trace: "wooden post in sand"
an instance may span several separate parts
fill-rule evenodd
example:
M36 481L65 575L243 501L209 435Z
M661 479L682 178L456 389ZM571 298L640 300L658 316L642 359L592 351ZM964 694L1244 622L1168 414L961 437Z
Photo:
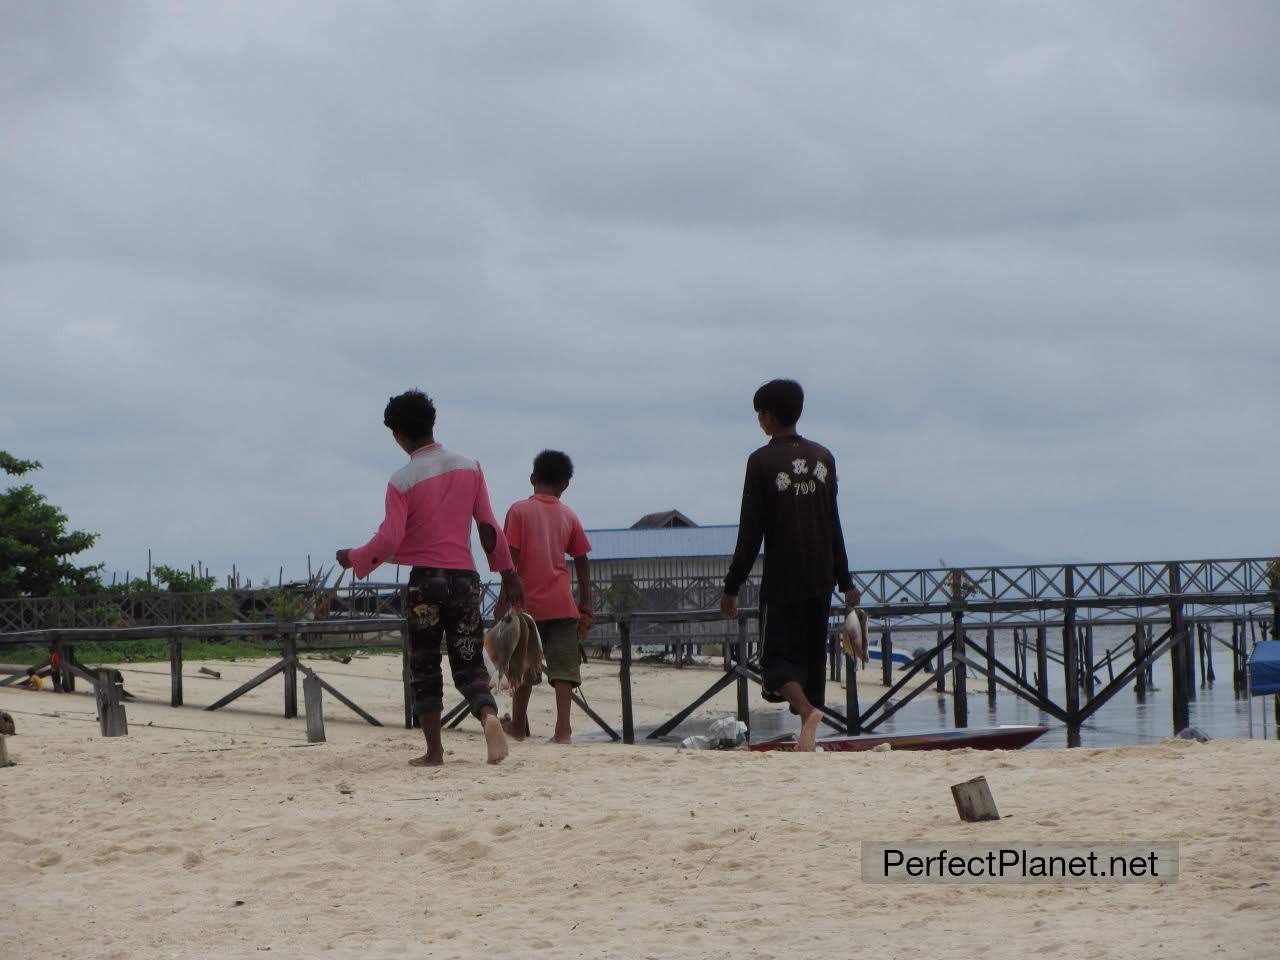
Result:
M620 642L620 662L619 677L621 686L623 742L631 746L635 741L631 689L631 664L632 658L631 635L631 617L628 613L625 618L618 623Z
M178 707L183 705L183 682L182 678L183 658L181 643L177 635L171 635L169 639L170 649L171 695L171 706Z
M8 755L5 736L4 734L0 734L0 768L4 768L13 764Z
M106 737L126 736L128 732L125 711L120 699L120 688L115 679L116 671L103 668L97 671L98 679L95 689L101 734Z
M308 671L303 681L304 702L307 739L308 743L326 742L323 715L322 698L323 694L320 680L313 672Z
M951 790L958 814L964 822L973 822L999 820L1000 816L985 777L980 776L969 781L951 786Z
M284 717L288 719L296 718L298 714L297 703L297 634L290 630L282 635L283 657L286 662L283 670L284 684Z
M893 647L891 631L887 628L882 631L880 644L881 654L881 666L882 682L885 687L892 687L892 655Z

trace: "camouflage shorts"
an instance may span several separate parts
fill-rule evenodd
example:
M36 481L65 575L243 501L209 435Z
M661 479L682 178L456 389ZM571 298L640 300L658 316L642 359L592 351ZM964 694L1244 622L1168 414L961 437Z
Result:
M414 567L410 574L407 598L408 664L410 689L415 711L418 715L441 712L443 708L443 680L440 657L447 652L454 684L476 716L483 706L497 707L490 690L489 674L483 660L483 632L480 607L482 592L479 576L475 571Z

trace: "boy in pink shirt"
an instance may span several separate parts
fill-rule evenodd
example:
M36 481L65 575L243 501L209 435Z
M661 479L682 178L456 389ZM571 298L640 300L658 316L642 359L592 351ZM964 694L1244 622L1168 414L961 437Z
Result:
M409 762L416 766L441 766L444 754L441 739L442 682L441 650L446 648L454 684L484 727L489 763L499 763L508 753L482 654L481 584L472 559L470 534L473 517L491 570L501 574L504 592L516 603L523 601L523 588L513 566L507 543L494 518L479 462L447 450L433 440L436 409L430 398L415 389L390 399L383 418L398 445L411 457L409 463L394 473L386 490L386 517L373 538L362 547L336 551L337 562L364 578L384 561L411 566L407 594L408 657L410 691L427 743L427 753Z
M558 743L571 743L570 711L572 691L580 685L579 637L594 621L590 597L590 577L587 556L591 547L578 516L560 500L574 472L570 457L559 451L544 450L535 458L530 479L534 495L509 507L503 529L524 591L524 609L537 623L547 665L547 676L555 691L557 716L553 740ZM527 707L533 686L542 680L536 673L513 692L512 718L506 729L512 737L523 740L528 734ZM578 598L575 604L565 557L573 556L578 583ZM504 589L494 615L499 619L510 605L521 605Z

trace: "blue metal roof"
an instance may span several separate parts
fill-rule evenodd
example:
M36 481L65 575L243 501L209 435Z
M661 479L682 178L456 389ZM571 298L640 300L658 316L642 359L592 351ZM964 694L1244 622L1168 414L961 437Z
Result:
M685 528L634 529L626 528L591 530L586 531L592 546L590 560L609 560L692 557L727 557L732 555L736 544L738 525L715 525Z

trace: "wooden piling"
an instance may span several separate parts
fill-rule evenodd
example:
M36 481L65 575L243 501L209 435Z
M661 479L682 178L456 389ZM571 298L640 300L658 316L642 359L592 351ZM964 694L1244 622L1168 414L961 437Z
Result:
M994 628L989 626L986 630L985 645L987 676L987 693L989 706L995 707L997 696L995 642L995 633Z
M846 686L845 701L846 731L848 735L857 735L861 734L860 708L857 683L857 662L841 649L841 652L846 662L846 674L848 681Z
M1244 634L1243 621L1233 619L1231 639L1233 690L1238 694L1245 690L1245 679Z
M1216 679L1216 673L1214 665L1214 657L1216 640L1213 633L1213 624L1205 624L1205 678L1207 683L1212 687Z
M967 683L967 670L964 662L965 652L965 632L962 609L954 609L952 613L952 663L953 685L952 697L953 705L953 720L956 728L966 728L968 724Z
M303 686L307 741L311 743L326 742L324 725L322 700L323 692L319 678L312 671L308 671L303 680Z
M6 744L6 738L4 734L0 734L0 768L4 768L13 765L13 761L9 757Z
M95 693L101 734L105 737L127 736L128 732L127 721L124 708L120 698L120 688L115 677L116 672L102 667L97 671L98 681L95 687Z
M632 705L631 676L632 649L631 638L632 617L628 614L618 625L620 641L620 659L619 678L621 687L623 739L624 743L630 745L635 743L634 721ZM738 640L741 644L741 633Z
M882 684L887 687L892 686L892 659L893 647L892 634L890 630L886 629L881 632L880 648L881 652L881 670Z
M1041 698L1048 699L1048 665L1047 628L1041 623L1036 629L1036 689Z
M182 676L183 662L183 656L181 642L177 636L172 635L169 637L170 653L171 690L171 707L178 707L183 705L183 680Z
M1075 586L1075 571L1073 566L1067 565L1064 571L1064 623L1062 635L1063 641L1063 658L1067 721L1067 739L1068 747L1080 746L1080 688L1078 634L1076 629Z
M1172 710L1173 732L1175 734L1190 726L1189 707L1188 661L1190 657L1190 635L1184 620L1183 605L1180 595L1182 591L1180 566L1175 562L1168 565L1169 588L1172 599L1170 605L1172 640L1170 651L1173 682L1173 703Z
M1135 624L1135 631L1133 637L1133 656L1135 665L1140 664L1145 652L1145 628L1143 623L1139 622ZM1135 682L1134 689L1137 701L1144 702L1147 689L1147 672L1145 668L1138 667L1135 672Z
M938 670L936 680L936 691L939 693L945 693L945 671ZM936 632L936 646L941 646L944 639L944 632L942 628L938 628ZM937 667L942 665L942 654L939 650L938 657L936 664L931 662L931 666Z
M1090 623L1083 628L1084 634L1082 646L1082 656L1084 671L1084 680L1086 697L1090 699L1094 696L1096 683L1095 672L1094 625Z

